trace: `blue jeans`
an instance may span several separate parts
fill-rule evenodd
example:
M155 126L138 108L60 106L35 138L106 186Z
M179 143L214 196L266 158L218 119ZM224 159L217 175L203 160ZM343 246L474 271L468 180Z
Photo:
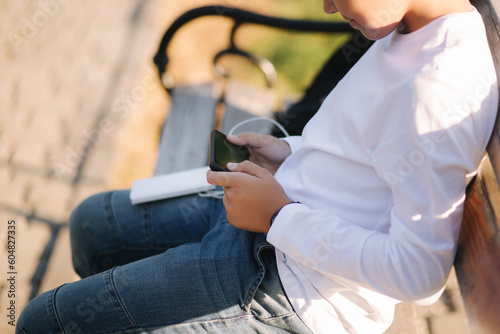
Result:
M294 312L281 286L273 247L265 239L265 235L239 230L227 223L224 208L220 199L189 196L137 206L130 205L129 191L117 191L92 196L77 207L71 216L70 231L75 271L84 279L44 293L30 302L20 316L15 333L203 333L311 333Z

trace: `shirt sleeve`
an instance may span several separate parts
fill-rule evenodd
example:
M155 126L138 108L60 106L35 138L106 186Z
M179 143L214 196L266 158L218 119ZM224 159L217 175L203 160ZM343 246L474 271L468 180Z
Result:
M319 272L327 278L344 277L393 298L404 301L418 301L429 297L441 291L453 264L465 197L466 175L475 170L484 150L485 143L478 140L478 131L488 132L482 114L462 111L458 114L443 111L448 110L450 98L458 98L457 93L427 82L422 87L399 92L388 104L388 108L393 111L383 123L393 126L386 130L372 152L373 167L380 178L391 189L393 202L390 212L390 228L386 231L369 230L321 210L314 210L303 204L286 205L277 216L267 236L268 241L287 256L301 265Z

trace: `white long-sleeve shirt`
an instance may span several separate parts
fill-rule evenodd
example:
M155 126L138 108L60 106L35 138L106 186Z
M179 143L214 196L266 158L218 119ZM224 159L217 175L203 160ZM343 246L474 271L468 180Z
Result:
M278 214L267 236L268 241L275 246L280 276L286 293L299 316L314 333L381 333L391 324L395 304L400 301L415 301L439 296L453 264L463 208L465 188L478 167L493 127L498 102L496 76L480 13L474 12L448 14L409 34L394 33L376 42L329 95L317 113L305 127L302 136L286 138L293 151L274 175L289 197L302 203L286 205Z

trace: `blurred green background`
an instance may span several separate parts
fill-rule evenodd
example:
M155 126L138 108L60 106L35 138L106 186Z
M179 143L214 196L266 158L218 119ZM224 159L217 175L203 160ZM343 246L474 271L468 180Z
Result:
M260 43L252 44L252 48L257 53L261 54L272 62L280 74L279 79L279 87L282 92L300 93L306 88L325 62L331 55L347 38L347 34L333 34L285 32L272 30ZM325 21L344 21L340 15L331 15L323 13L322 2L318 1L298 0L290 0L288 1L278 1L276 5L276 15L281 17L303 19L309 19Z

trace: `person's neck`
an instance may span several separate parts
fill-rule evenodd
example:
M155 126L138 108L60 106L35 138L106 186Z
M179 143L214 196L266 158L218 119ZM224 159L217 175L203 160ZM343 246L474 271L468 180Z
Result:
M413 4L407 12L402 21L402 29L400 32L404 34L413 32L421 28L441 16L452 13L463 12L469 12L473 8L468 0L447 1L429 0L415 0Z

